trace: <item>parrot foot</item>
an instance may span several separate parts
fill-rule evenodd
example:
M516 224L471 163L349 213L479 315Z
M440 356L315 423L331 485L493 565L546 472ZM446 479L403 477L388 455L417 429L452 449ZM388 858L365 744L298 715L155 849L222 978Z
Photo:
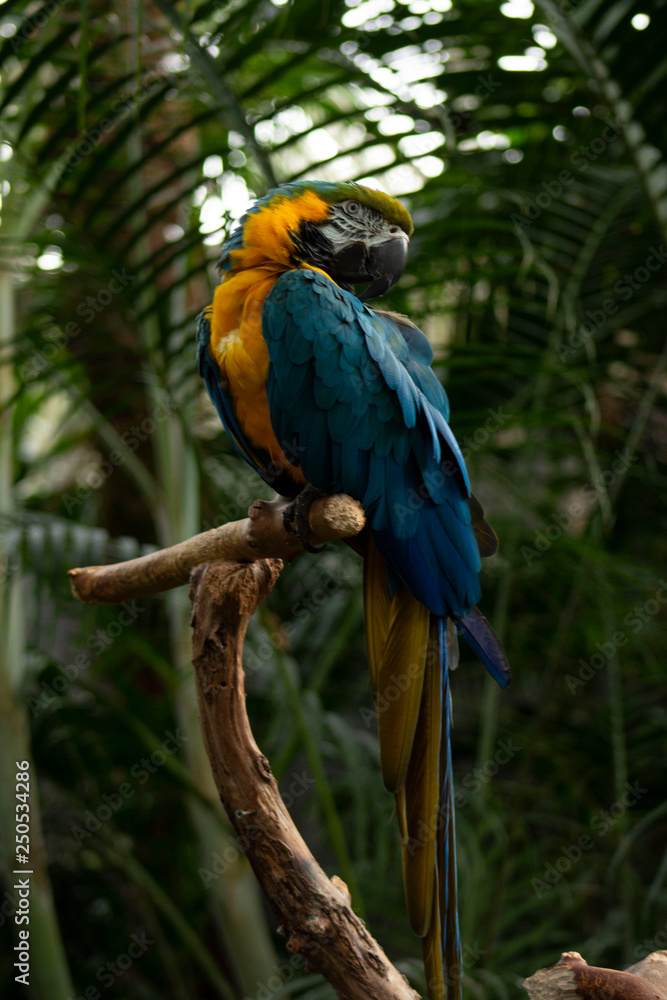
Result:
M324 492L308 483L283 513L283 526L288 533L296 535L305 550L312 553L321 553L327 546L314 547L308 541L310 530L308 520L308 516L311 505L315 500L328 495Z

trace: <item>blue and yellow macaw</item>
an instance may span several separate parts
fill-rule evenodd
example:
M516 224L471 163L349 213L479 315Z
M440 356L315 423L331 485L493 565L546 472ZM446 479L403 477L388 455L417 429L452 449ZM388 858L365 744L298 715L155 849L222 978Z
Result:
M221 279L212 303L199 318L198 355L200 373L235 447L256 472L282 496L295 498L311 486L326 494L344 492L360 501L366 513L364 584L365 623L372 684L382 709L378 714L382 777L395 798L403 849L404 883L411 926L422 939L430 1000L461 998L461 963L457 905L454 810L450 732L449 672L457 663L456 631L461 631L502 688L509 682L509 667L501 644L478 609L480 554L494 553L497 541L470 489L463 456L449 425L449 400L430 366L434 355L426 337L406 317L374 310L365 303L392 288L404 270L413 221L397 199L353 183L300 182L279 187L255 202L222 248ZM361 295L354 294L356 284L368 285Z

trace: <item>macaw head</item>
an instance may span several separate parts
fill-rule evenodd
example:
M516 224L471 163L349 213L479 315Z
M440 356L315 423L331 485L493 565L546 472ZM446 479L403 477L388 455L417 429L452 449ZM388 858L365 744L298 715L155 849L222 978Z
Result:
M337 283L351 291L356 283L369 285L359 297L363 302L380 296L396 283L406 267L408 241L414 227L409 214L396 198L351 182L341 184L312 181L280 186L257 201L244 217L230 239L223 245L220 266L223 271L256 266L269 260L288 268L314 267L323 271Z

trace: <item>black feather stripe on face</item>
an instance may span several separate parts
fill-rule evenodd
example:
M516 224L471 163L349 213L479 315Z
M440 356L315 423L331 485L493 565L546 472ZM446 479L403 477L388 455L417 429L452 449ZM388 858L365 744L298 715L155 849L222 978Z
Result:
M316 223L304 219L300 225L298 233L292 235L292 241L294 248L293 263L305 262L325 270L327 263L331 261L335 248Z

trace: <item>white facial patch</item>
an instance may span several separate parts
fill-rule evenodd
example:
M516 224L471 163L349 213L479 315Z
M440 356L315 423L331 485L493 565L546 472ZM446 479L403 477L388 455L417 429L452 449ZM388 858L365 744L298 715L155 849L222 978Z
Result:
M333 245L335 249L355 240L364 241L367 245L387 240L399 227L391 223L374 209L355 200L348 200L335 204L327 221L320 225L320 230Z

